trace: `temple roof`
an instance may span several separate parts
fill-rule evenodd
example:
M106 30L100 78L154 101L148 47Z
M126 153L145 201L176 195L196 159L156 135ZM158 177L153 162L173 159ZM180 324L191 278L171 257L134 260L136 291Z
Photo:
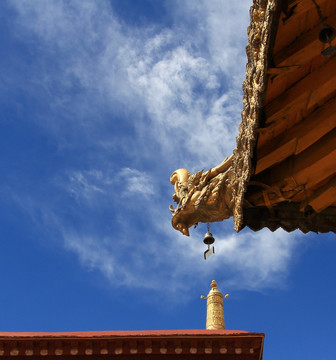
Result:
M273 231L280 227L288 231L300 229L304 232L336 232L336 178L335 174L336 154L336 42L333 38L333 31L336 27L336 0L290 0L286 1L274 0L256 0L250 10L251 23L248 29L248 34L246 78L243 84L244 95L243 100L244 108L232 164L235 173L234 186L234 214L235 230L240 231L245 225L256 231L266 226Z
M0 332L0 359L42 358L48 358L53 359L63 357L74 359L84 358L95 359L109 359L115 355L119 358L154 359L164 356L165 359L175 359L180 356L184 359L192 359L203 358L210 354L212 359L241 359L243 354L244 359L258 360L262 358L264 334L260 333L250 333L245 331L227 330L158 330L154 331L104 331L82 332Z

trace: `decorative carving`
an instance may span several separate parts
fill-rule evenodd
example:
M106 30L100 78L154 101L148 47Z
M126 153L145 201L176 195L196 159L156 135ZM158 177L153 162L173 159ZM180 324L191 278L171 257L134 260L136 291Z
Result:
M189 227L198 224L198 222L210 222L221 221L232 216L233 202L231 183L233 179L233 174L231 166L232 162L232 157L226 158L221 164L205 172L202 170L194 174L185 169L178 169L171 175L170 180L174 186L175 192L172 199L177 203L176 209L170 204L170 209L172 212L172 223L173 227L181 232L185 235L189 236Z
M246 68L246 77L243 83L243 102L244 108L241 115L243 120L239 126L239 134L237 138L237 147L234 151L234 157L232 167L236 176L232 185L233 195L235 199L233 212L235 228L236 232L243 228L243 212L244 196L248 182L253 171L252 162L254 147L257 137L256 129L258 128L263 105L263 97L267 82L268 54L269 49L272 38L272 28L274 21L274 15L279 5L280 1L276 0L254 0L250 10L250 24L248 28L248 43L246 50L248 61Z

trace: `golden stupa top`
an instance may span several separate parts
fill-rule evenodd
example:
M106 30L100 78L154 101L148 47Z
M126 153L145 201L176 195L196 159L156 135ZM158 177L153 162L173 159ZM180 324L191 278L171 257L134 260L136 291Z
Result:
M215 294L225 298L229 297L229 294L226 294L224 297L223 294L218 290L216 281L214 280L212 280L211 285L210 283L211 288L207 296L205 298L202 294L201 298L203 299L207 299L210 296Z
M223 298L226 298L230 295L226 294L225 297L217 288L217 284L215 280L212 280L211 285L211 289L206 297L202 296L200 297L207 300L207 311L206 324L206 328L211 330L215 329L219 330L220 329L225 329L224 315L223 308Z
M218 290L216 281L214 280L212 280L211 285L210 283L211 289L209 292L208 296L212 294L210 293L215 293L223 297L222 293Z

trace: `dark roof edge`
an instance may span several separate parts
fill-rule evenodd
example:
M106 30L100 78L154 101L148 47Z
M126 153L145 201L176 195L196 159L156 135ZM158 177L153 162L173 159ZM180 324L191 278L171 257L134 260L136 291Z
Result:
M298 229L305 233L307 233L311 231L317 233L325 233L332 232L336 233L336 226L335 222L336 212L336 207L330 207L317 214L310 206L306 207L305 211L300 211L300 204L288 202L283 202L273 207L273 212L271 213L267 207L244 208L244 225L254 231L258 231L265 227L273 231L281 228L287 232L291 232Z

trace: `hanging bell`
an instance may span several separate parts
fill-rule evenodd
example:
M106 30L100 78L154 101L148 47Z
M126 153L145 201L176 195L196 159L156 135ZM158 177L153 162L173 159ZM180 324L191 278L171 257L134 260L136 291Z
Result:
M330 44L332 40L336 37L336 30L331 26L327 24L323 24L321 27L321 28L318 35L319 40L323 43L328 43Z
M205 235L203 241L206 245L210 245L214 243L215 239L212 234L208 231Z
M215 240L213 236L210 232L210 225L208 222L207 226L207 230L208 230L204 237L203 241L208 247L208 248L204 253L204 258L205 260L209 258L211 255L215 253L214 246L210 247L210 245L214 243Z

